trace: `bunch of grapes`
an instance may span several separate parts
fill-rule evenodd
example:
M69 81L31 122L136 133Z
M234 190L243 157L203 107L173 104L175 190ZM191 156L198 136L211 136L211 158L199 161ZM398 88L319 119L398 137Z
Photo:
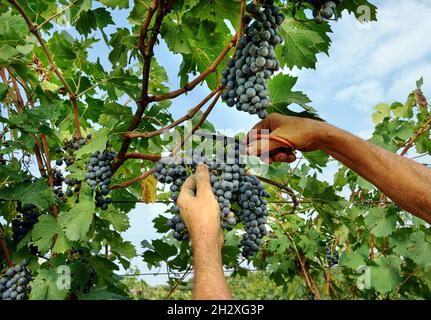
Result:
M253 176L245 176L240 187L240 197L239 202L241 209L237 214L241 220L245 227L245 233L241 242L243 249L242 253L244 257L253 256L258 252L261 240L267 233L265 225L268 213L267 206L267 201L262 198L266 197L270 197L270 195L264 188L259 179Z
M116 151L107 149L102 152L97 151L91 155L90 159L87 163L87 169L86 180L90 187L93 192L95 192L96 206L101 208L102 210L106 210L108 206L112 201L108 196L110 192L109 185L111 182L112 171L111 164L116 155Z
M54 162L58 166L62 166L64 163L67 167L74 163L76 159L74 152L79 149L83 146L85 145L91 140L92 136L93 135L89 134L84 138L82 138L78 139L74 137L73 138L69 140L65 140L63 148L59 147L55 149L58 159Z
M210 160L198 154L193 155L191 159L181 158L177 160L170 157L162 158L155 166L155 177L159 182L171 184L170 189L170 196L174 203L172 210L175 215L166 223L173 231L173 237L178 240L189 240L189 235L184 222L179 214L177 200L181 187L188 176L195 172L197 164L204 163L209 166L211 187L220 209L220 223L222 229L231 230L240 222L244 224L246 233L242 242L244 258L257 254L262 236L267 234L265 223L268 212L266 207L267 203L261 198L269 196L258 179L252 176L245 176L245 166L242 162L241 155L243 146L236 140L233 148L226 148L224 156L228 158L226 163L220 163L214 158Z
M267 113L266 109L269 104L269 96L266 81L279 69L280 65L275 53L275 48L278 44L282 43L283 39L280 35L279 28L285 18L278 7L274 5L274 0L262 1L263 5L261 6L251 3L246 6L248 14L244 16L243 20L244 28L243 27L244 34L238 42L235 56L227 62L228 68L222 71L223 78L222 83L226 88L221 97L226 103L230 107L236 106L238 110L247 112L251 114L257 114L262 119L267 118Z
M28 262L29 261L25 260L20 263L7 269L4 275L0 279L0 300L24 300L26 299L31 288L29 284L32 279L31 272L27 266Z
M326 258L328 262L329 266L333 266L338 264L339 260L339 253L335 248L335 252L333 253L332 253L330 248L327 244L325 247L326 253Z
M191 162L189 168L185 158L182 158L177 161L173 158L169 157L164 157L155 166L155 177L159 182L171 184L170 189L171 193L170 196L174 204L172 210L175 214L173 218L168 220L168 226L174 230L173 235L174 239L187 241L189 237L186 227L179 214L179 208L177 205L177 201L180 189L184 182L196 166L196 162Z
M40 210L36 206L32 204L25 204L24 206L18 201L17 210L20 214L12 220L13 240L18 243L31 231L33 227L37 222L38 218L41 214Z
M326 0L305 0L310 3L311 3L314 9L313 10L313 16L316 23L320 24L325 20L329 20L333 18L337 19L337 5L338 5L343 1L341 0L334 0L330 1Z

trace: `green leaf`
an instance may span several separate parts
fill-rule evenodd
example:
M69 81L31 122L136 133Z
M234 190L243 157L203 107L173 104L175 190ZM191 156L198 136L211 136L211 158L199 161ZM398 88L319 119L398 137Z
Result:
M79 202L68 212L61 212L59 216L59 221L60 225L65 231L67 238L72 241L83 240L87 233L93 220L93 216L95 211L95 204L88 185L83 182L81 189Z
M130 259L136 256L136 250L132 243L129 241L122 241L124 242L114 243L110 242L111 246L111 250L114 252L118 252L120 255L125 256L125 257Z
M114 9L117 7L120 9L125 9L129 7L129 1L127 0L99 0L101 3L113 9Z
M292 91L293 86L297 83L297 77L294 77L280 73L276 76L270 79L267 83L269 92L270 100L270 104L268 107L268 113L277 112L282 114L286 114L288 110L289 111L286 107L291 104L298 104L308 111L307 103L311 102L307 96L301 92L296 91Z
M391 235L390 234L394 231L396 227L397 218L397 214L388 209L377 207L369 210L368 214L365 218L365 222L367 226L371 231L374 234L379 237Z
M90 293L82 295L80 300L127 300L128 298L122 295L121 295L108 291L106 287L102 287L104 288L96 288L90 291Z
M86 154L93 153L97 151L101 152L105 150L107 145L108 138L107 134L108 130L104 128L103 128L98 131L99 132L94 133L90 143L79 149L76 153L76 157L80 158L81 157Z
M378 292L385 293L389 292L397 287L401 282L401 278L399 273L400 269L401 259L396 256L391 256L385 257L383 256L373 260L378 266L370 266L371 276L371 286L375 288Z
M324 168L327 164L329 160L329 155L326 153L322 151L318 150L318 151L303 153L304 158L310 163L310 167L314 168L322 172L322 168Z
M38 248L39 251L43 254L47 252L51 247L53 243L53 239L54 235L58 233L60 230L59 226L52 215L46 215L41 215L38 220L40 220L33 227L31 232L34 243Z
M324 51L326 44L329 40L325 41L323 37L318 31L311 28L307 28L307 25L297 21L288 16L280 27L280 35L283 37L285 42L277 48L277 55L282 66L286 65L291 69L295 67L300 68L315 68L317 60L316 56L319 52Z
M78 32L87 36L89 34L94 30L97 30L97 28L103 29L106 26L114 23L110 14L105 8L99 8L92 10L82 11L79 16L75 23L76 28Z
M43 210L47 210L49 206L55 203L55 197L45 181L41 179L34 183L30 184L24 183L16 185L12 185L11 187L0 189L0 199L7 200L17 200L21 201L23 205L27 204L31 204L35 205Z
M359 253L358 252L354 252L348 253L344 252L340 257L340 258L339 262L341 266L345 266L356 271L359 266L365 265L365 260L363 256Z
M30 300L64 300L67 296L69 290L65 289L58 285L62 283L60 278L61 274L57 274L55 270L49 269L41 269L38 274L31 283L31 287Z
M169 231L170 229L170 228L167 224L168 219L165 217L161 215L159 215L159 216L152 220L152 221L154 224L154 226L159 233L165 233Z
M127 230L130 226L130 222L128 217L126 213L125 213L120 210L114 208L114 207L110 206L107 210L101 212L100 214L102 218L110 222L115 230L119 232L123 232Z
M2 100L6 97L8 90L8 86L7 86L2 83L0 83L0 100Z
M177 249L175 246L167 244L167 243L162 240L153 240L152 243L153 248L154 246L155 251L164 261L166 260L177 253Z
M239 25L239 21L241 5L241 0L200 0L188 13L189 16L197 17L201 20L206 20L219 23L224 25L223 19L228 19L235 27ZM224 17L222 19L219 17Z

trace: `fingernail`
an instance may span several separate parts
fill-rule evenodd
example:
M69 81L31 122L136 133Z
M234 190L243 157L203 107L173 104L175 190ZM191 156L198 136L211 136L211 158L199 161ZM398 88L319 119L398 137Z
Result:
M206 166L205 164L198 164L197 168L197 172L199 173L203 173L206 172L207 167Z

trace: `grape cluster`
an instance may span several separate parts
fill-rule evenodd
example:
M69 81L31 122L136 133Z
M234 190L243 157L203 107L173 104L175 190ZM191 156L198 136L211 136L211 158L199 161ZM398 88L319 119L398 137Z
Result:
M279 7L275 6L273 0L266 0L261 7L255 4L251 3L246 6L246 9L249 14L244 16L243 21L244 26L243 30L244 34L237 44L237 50L234 57L228 61L227 68L222 71L222 83L226 88L221 97L226 103L230 107L236 106L239 111L243 111L253 114L257 114L262 119L267 118L267 113L266 109L269 104L269 95L266 80L272 76L275 71L279 70L280 65L275 53L275 48L278 44L282 43L283 39L279 32L279 27L285 19L284 15L280 11Z
M187 241L189 237L185 224L179 214L179 209L177 205L177 201L181 187L189 175L186 158L182 158L177 161L171 157L165 157L156 163L154 176L159 182L171 184L170 189L171 193L170 194L171 199L174 203L172 210L175 215L167 223L170 228L174 230L173 235L174 239ZM196 162L190 163L190 168L194 168L196 166Z
M155 177L159 182L171 184L170 189L170 196L174 203L172 210L174 215L166 224L173 230L173 237L178 240L189 240L189 235L183 220L179 214L179 209L177 205L177 201L181 187L189 175L195 172L197 164L204 163L208 165L210 173L210 179L212 190L220 207L220 224L222 229L231 230L240 222L245 225L245 233L241 244L243 248L243 256L248 257L257 253L262 237L267 234L265 224L268 213L266 201L261 198L269 196L258 179L252 176L245 176L245 164L241 162L242 145L236 140L234 148L226 147L225 152L226 162L221 163L214 158L210 160L196 153L189 159L183 157L177 160L171 157L162 158L155 166Z
M8 268L2 278L0 278L0 300L25 300L30 292L30 286L29 284L32 278L31 272L27 266L28 262L26 259L19 264Z
M20 214L12 220L12 224L13 240L18 243L30 232L35 224L36 224L41 213L35 205L31 204L26 204L23 206L19 201L17 205L17 210Z
M111 182L112 171L111 166L112 161L116 155L116 151L107 149L104 152L97 151L91 155L90 159L87 163L87 169L86 180L92 191L95 192L96 206L103 210L107 210L108 206L113 200L107 196L110 194L109 185Z
M268 213L267 206L267 202L263 197L270 197L270 195L264 188L260 181L255 176L245 176L240 187L240 197L239 202L241 209L238 213L238 215L245 227L245 233L241 242L243 249L242 255L246 257L254 255L258 252L261 240L267 233L265 225Z
M93 135L89 134L84 138L82 138L78 139L74 137L73 138L69 140L65 140L63 144L63 148L59 147L56 148L55 151L58 158L54 163L58 166L62 166L64 163L67 167L74 163L76 159L74 152L79 149L83 146L85 145L91 140L92 136Z
M335 248L335 252L333 253L332 253L330 248L327 244L325 247L326 254L326 258L328 262L329 265L332 266L337 265L339 261L339 253Z
M334 0L330 1L326 0L307 0L307 2L311 3L313 7L313 16L316 23L320 24L325 20L329 20L333 18L337 19L337 5L338 5L343 1L341 0Z

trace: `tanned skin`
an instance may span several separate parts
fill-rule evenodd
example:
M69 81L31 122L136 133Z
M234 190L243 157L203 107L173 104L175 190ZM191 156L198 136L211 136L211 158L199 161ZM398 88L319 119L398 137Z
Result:
M411 160L385 150L353 135L345 131L323 122L310 119L286 116L273 113L267 118L257 124L249 134L250 142L247 149L249 154L258 154L265 162L290 162L295 160L293 153L278 142L254 140L253 136L258 132L265 129L269 130L270 134L287 140L293 143L297 149L303 152L319 150L324 151L373 184L387 196L405 210L431 224L431 170ZM220 227L219 214L219 206L212 192L208 168L204 165L199 165L196 174L188 178L182 188L178 201L181 213L190 234L194 253L194 269L195 273L193 299L232 299L223 271L221 256L221 250L223 246L223 234Z

